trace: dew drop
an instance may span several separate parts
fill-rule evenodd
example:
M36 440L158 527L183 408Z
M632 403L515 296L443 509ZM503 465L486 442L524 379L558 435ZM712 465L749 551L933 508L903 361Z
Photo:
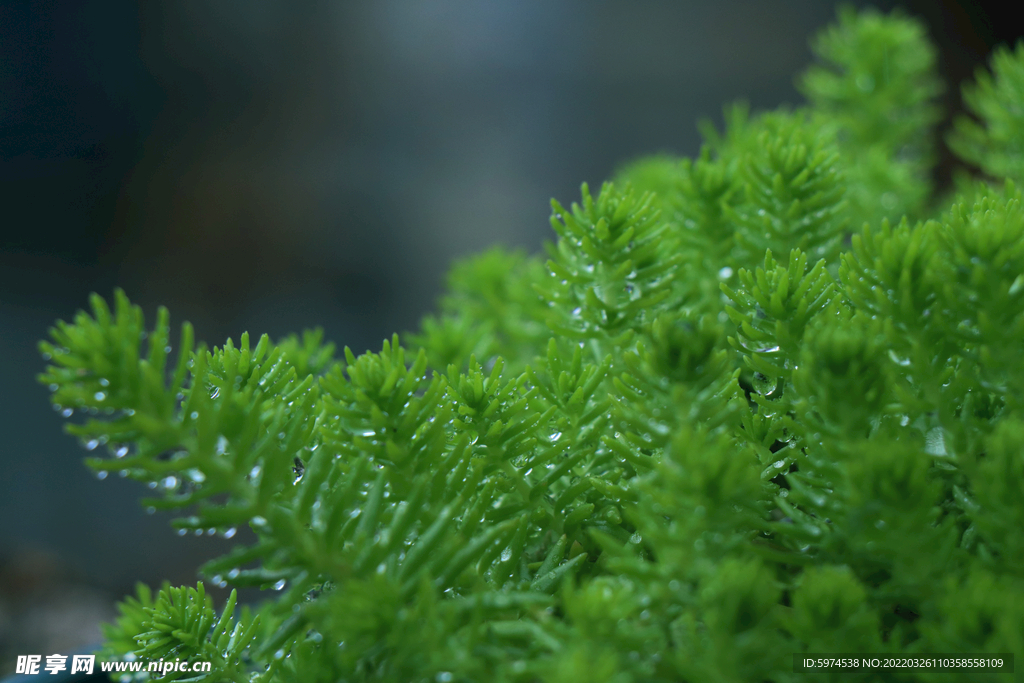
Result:
M52 392L56 392L59 388L59 385L55 384L50 384L48 389Z
M501 554L501 562L508 562L512 556L512 552L511 547L506 547Z
M97 401L104 401L106 398L106 393L101 391L100 392L96 392L94 395L94 399Z
M237 531L235 527L230 527L223 532L223 537L229 539L235 536Z
M261 527L266 525L267 521L264 517L260 516L256 516L252 518L251 522L253 526Z
M128 454L129 448L127 445L122 445L116 449L115 454L116 458L123 458Z
M203 530L201 529L195 529L194 531L194 535L198 537L203 535Z
M210 397L211 399L215 399L219 397L220 391L220 387L215 387Z
M104 480L108 476L108 472L106 471L100 471L96 473L96 478L100 480Z
M179 484L179 481L177 477L172 475L169 475L162 480L161 483L164 488L168 490L173 490L177 488Z
M99 444L99 441L96 439L91 439L84 444L85 448L90 451L95 450Z
M278 591L282 590L286 586L286 582L283 578L273 584L273 590Z
M753 378L753 389L759 394L766 397L775 392L778 387L778 382L776 378L769 378L759 372L755 372Z
M198 412L197 411L193 411L190 415L190 417L192 420L196 420L199 416Z
M228 579L233 580L237 578L240 574L240 570L238 568L234 568L229 571L227 575Z
M156 512L156 508L153 506L148 506L146 509L146 513L149 514L153 514Z
M72 408L65 408L61 411L61 415L66 418L68 418L72 416L74 412Z
M122 478L126 478L129 474L129 470L125 469L123 469L119 471L119 476Z
M638 544L642 542L642 536L636 531L629 539L630 543L634 544Z
M726 280L732 276L733 272L731 267L726 266L720 269L718 273L718 277L722 280Z
M177 530L177 532L179 536L185 536L187 533L187 529L182 528Z
M935 428L926 433L925 448L925 452L931 455L939 456L943 456L947 455L944 438L944 434L941 428Z

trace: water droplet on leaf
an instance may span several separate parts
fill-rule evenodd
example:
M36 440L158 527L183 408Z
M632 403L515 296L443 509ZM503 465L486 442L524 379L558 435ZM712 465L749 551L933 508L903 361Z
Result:
M753 378L753 389L759 394L766 397L776 391L778 387L778 382L777 378L769 378L759 372L755 372Z

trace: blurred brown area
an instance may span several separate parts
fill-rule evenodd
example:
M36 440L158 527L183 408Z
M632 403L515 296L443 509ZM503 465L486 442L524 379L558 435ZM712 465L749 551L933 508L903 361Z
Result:
M99 643L102 638L100 623L110 621L116 616L112 596L96 588L61 563L58 557L51 553L26 551L0 560L0 675L14 674L17 655L27 654L67 654L78 653Z

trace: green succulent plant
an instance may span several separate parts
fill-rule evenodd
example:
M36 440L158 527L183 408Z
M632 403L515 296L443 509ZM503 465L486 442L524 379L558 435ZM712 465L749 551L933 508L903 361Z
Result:
M705 126L706 145L695 160L655 157L627 165L615 180L568 207L554 201L548 259L496 249L455 265L440 310L414 334L385 341L379 352L337 354L320 333L198 347L186 322L174 353L167 310L161 309L151 330L123 292L56 326L41 349L50 366L40 377L61 410L88 415L67 428L89 448L111 451L86 461L99 475L118 470L155 488L145 506L183 511L173 525L181 531L253 529L255 539L204 565L199 574L218 586L268 588L270 599L235 616L235 596L218 614L202 588L139 589L107 632L103 658L200 658L213 662L207 681L615 681L949 680L950 673L902 670L796 673L794 653L1024 653L1024 208L1024 46L1001 51L965 94L973 119L959 120L948 141L955 152L985 173L944 206L930 184L940 85L934 51L919 23L902 15L847 11L813 43L820 60L799 79L808 104L800 109L752 114L742 105L728 110L723 132ZM973 670L970 681L1006 678Z

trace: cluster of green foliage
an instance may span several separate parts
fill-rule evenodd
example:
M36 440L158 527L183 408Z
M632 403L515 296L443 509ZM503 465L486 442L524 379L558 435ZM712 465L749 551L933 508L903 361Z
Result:
M938 92L934 51L917 22L899 15L847 11L813 44L821 61L800 79L807 106L753 115L740 105L727 111L724 132L705 127L706 144L697 159L650 158L631 165L616 180L568 207L554 201L548 261L497 249L456 265L440 311L401 344L397 335L377 353L336 355L319 333L205 349L184 324L174 364L166 309L148 332L139 309L118 291L112 309L96 295L90 311L57 326L41 349L51 364L42 377L58 409L91 416L67 428L87 446L111 451L87 462L100 475L118 471L155 489L145 506L185 511L173 524L182 532L234 533L247 524L256 538L200 569L207 582L277 590L259 608L234 610L235 593L219 617L203 587L147 589L123 603L101 657L210 659L215 669L201 680L458 682L805 681L793 668L793 653L1024 652L1024 206L1024 46L999 52L965 97L974 118L958 122L948 143L988 178L964 182L954 199L937 199L931 183ZM883 680L885 672L819 674L825 679ZM891 680L935 680L949 674L903 672Z

